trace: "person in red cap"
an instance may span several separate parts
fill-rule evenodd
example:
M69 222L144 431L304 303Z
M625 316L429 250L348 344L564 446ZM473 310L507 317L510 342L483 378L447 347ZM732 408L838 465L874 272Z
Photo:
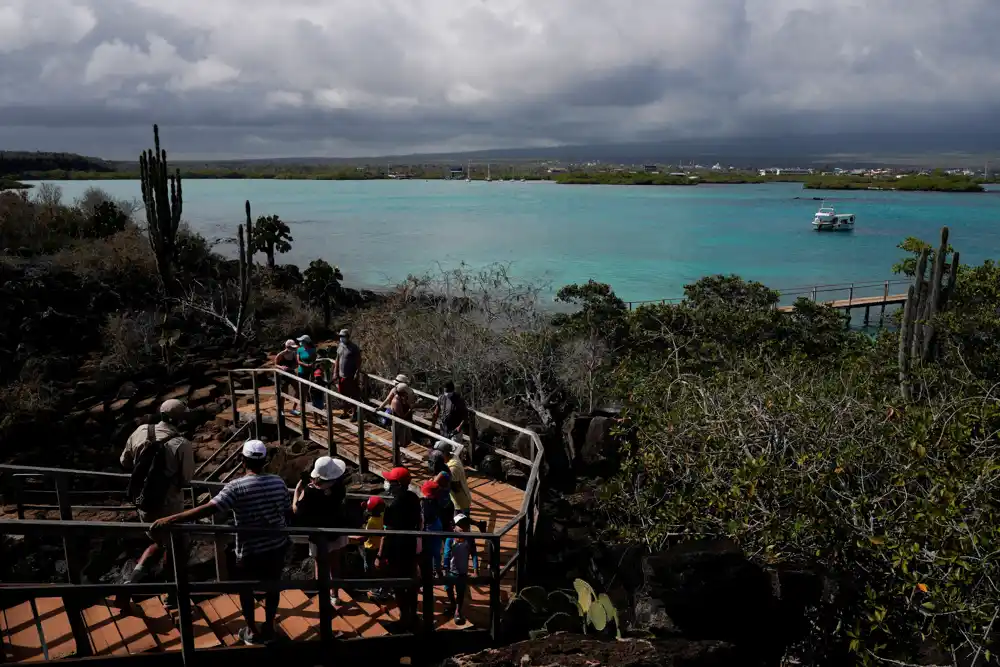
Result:
M441 489L434 480L426 480L421 488L421 503L423 530L432 531L443 531L443 525L440 513L441 504L439 498ZM424 537L422 544L430 552L434 575L439 578L443 577L443 571L441 567L441 559L442 537Z
M405 467L395 467L385 474L385 487L392 498L385 512L384 526L386 530L417 531L421 529L421 504L416 494L409 490L411 475ZM376 560L376 567L385 572L387 577L417 577L417 536L385 536L382 541ZM400 630L407 631L416 627L417 601L418 596L416 587L411 586L406 588L397 588L394 593L400 613Z
M364 505L366 519L365 524L365 530L382 530L384 526L384 515L386 504L382 497L374 495L368 498ZM383 539L380 535L366 538L359 538L365 571L370 576L376 576L376 571L375 561ZM385 602L391 599L391 594L380 588L369 592L369 596L374 602Z

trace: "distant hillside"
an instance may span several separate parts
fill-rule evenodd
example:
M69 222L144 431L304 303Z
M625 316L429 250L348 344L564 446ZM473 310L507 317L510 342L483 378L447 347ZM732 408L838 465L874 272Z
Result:
M28 180L58 177L60 172L78 172L105 173L117 171L115 163L97 158L68 153L23 152L15 151L0 151L0 177L17 180Z

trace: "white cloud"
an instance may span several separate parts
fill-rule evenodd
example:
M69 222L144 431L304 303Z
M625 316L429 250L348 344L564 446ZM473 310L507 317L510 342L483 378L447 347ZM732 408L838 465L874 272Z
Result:
M98 23L94 13L84 2L75 2L68 0L3 0L0 4L0 54L9 53L35 46L69 46L77 43L93 30Z
M0 112L21 105L67 108L86 104L91 122L99 122L100 101L112 93L136 99L116 101L116 108L171 110L182 124L231 126L236 120L266 125L359 146L396 142L400 151L419 146L500 141L504 144L620 140L650 133L661 136L753 131L770 119L848 116L927 114L937 109L1000 107L1000 41L1000 1L979 0L945 3L935 0L531 0L149 0L0 0ZM259 127L252 132L281 147L280 131Z
M239 70L212 56L190 61L180 56L175 46L162 37L150 32L146 37L149 49L145 50L136 45L129 44L117 39L101 43L94 49L83 73L83 82L88 85L103 84L115 87L127 82L136 81L150 85L150 80L162 81L164 86L171 90L181 92L214 87L235 80L239 75Z

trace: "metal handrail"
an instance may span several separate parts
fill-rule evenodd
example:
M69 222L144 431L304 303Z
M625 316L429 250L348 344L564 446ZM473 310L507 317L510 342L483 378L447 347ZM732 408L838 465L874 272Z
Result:
M782 296L789 296L799 294L809 294L822 292L841 291L852 289L859 289L897 285L909 285L911 281L904 279L890 279L886 280L849 283L821 284L810 286L800 286L774 289ZM667 304L680 303L686 300L686 297L675 297L673 298L629 301L625 301L626 307L631 310L635 306L647 304Z

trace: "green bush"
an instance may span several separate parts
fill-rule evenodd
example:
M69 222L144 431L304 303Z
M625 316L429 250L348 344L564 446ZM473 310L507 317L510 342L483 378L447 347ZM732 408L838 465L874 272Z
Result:
M719 278L706 279L688 289L688 301L678 305L641 308L630 316L630 341L623 359L615 364L615 386L625 406L621 431L625 444L620 475L603 489L603 502L612 519L613 539L636 540L656 548L694 537L729 537L761 564L818 569L840 584L838 594L809 612L813 633L800 649L818 662L847 648L863 663L914 657L924 640L962 656L983 648L1000 607L994 582L1000 581L1000 497L997 493L1000 453L996 435L1000 430L999 345L1000 269L990 264L962 271L948 311L937 318L939 360L918 370L919 399L904 405L899 394L895 332L874 338L844 331L843 319L826 307L801 301L791 317L774 312L767 289Z

